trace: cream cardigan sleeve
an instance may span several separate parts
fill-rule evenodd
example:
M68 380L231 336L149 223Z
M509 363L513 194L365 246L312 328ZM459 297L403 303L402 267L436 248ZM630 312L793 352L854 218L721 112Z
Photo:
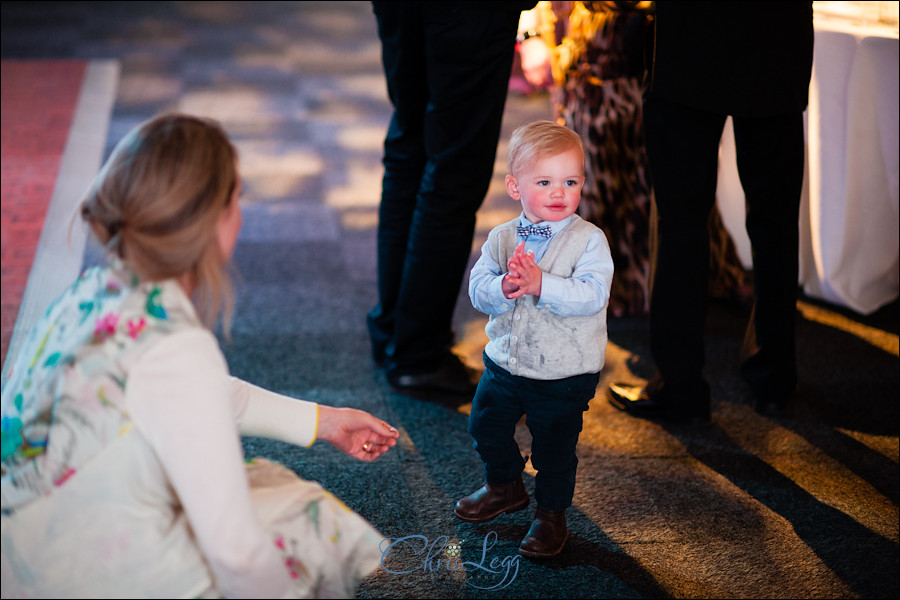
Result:
M149 443L163 467L196 536L199 545L214 575L217 589L226 597L280 598L290 594L290 579L270 536L257 517L251 499L235 417L235 409L250 424L264 424L267 409L254 406L266 396L236 383L230 376L223 356L213 335L206 330L196 329L173 334L150 347L129 372L126 391L126 400L135 425ZM298 422L304 423L313 409L297 404ZM296 438L310 441L309 424ZM275 415L288 409L283 403L276 402Z
M275 393L237 378L231 377L232 399L236 420L243 435L264 437L283 441L306 447L312 445L316 439L318 416L318 407L316 403L301 400Z

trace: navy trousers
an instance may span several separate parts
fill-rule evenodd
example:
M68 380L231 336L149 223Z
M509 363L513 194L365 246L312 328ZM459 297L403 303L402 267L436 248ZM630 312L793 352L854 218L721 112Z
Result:
M537 473L535 481L535 497L540 508L553 511L563 511L571 505L575 487L577 463L576 446L583 424L583 412L587 410L599 382L599 373L590 373L557 380L537 380L513 375L498 366L485 355L484 360L486 369L480 380L475 394L469 419L469 432L474 440L474 447L483 461L485 480L493 484L509 483L517 478L524 469L525 461L514 438L515 427L523 414L527 415L526 424L532 436L531 462Z

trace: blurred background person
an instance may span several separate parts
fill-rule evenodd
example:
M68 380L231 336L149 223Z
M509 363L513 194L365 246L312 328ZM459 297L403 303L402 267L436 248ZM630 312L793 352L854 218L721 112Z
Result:
M704 334L708 292L709 245L707 223L716 201L719 143L727 117L732 117L738 170L747 205L746 225L753 256L754 302L741 353L740 366L757 411L767 415L784 409L797 387L796 329L799 259L799 216L805 153L803 113L808 103L814 40L812 3L740 2L658 2L652 80L644 101L646 146L653 178L658 216L650 313L650 350L658 371L643 388L614 385L608 390L611 404L635 416L681 422L701 423L710 421L711 393L705 374Z
M534 7L536 2L377 2L372 2L377 21L388 94L394 110L384 142L384 170L377 237L378 301L367 317L374 362L385 367L388 381L396 391L419 397L452 394L470 401L477 376L450 350L454 342L452 318L472 248L476 216L488 190L492 175L512 66L520 12Z

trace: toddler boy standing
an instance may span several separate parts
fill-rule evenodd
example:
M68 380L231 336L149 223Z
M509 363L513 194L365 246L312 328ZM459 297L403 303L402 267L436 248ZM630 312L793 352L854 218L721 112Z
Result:
M515 426L524 413L532 436L532 465L537 471L535 489L537 508L534 521L520 546L520 553L528 558L558 555L568 539L565 511L573 499L577 461L576 448L584 413L595 393L607 346L606 314L614 268L606 237L600 229L576 215L584 179L584 151L577 133L549 121L536 121L514 131L509 144L509 173L505 179L508 195L523 204L522 216L493 229L470 276L469 294L475 308L489 315L486 331L489 340L484 352L485 369L474 396L468 427L484 466L485 486L456 503L455 513L462 521L485 522L503 513L524 509L530 501L521 478L525 463L514 438Z

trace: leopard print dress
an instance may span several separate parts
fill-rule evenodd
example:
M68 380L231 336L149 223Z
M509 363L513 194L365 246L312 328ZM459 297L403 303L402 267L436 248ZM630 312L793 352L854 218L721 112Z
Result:
M648 30L649 15L639 11L618 11L607 2L574 2L570 13L564 17L551 14L557 33L560 42L554 49L554 86L551 92L554 114L558 121L580 134L584 144L588 168L579 211L579 215L603 229L609 240L616 271L612 286L609 313L614 316L647 314L649 307L649 297L652 187L643 138L642 113L642 52L645 45L642 34ZM748 297L749 274L744 270L717 208L710 214L710 291L713 297Z

